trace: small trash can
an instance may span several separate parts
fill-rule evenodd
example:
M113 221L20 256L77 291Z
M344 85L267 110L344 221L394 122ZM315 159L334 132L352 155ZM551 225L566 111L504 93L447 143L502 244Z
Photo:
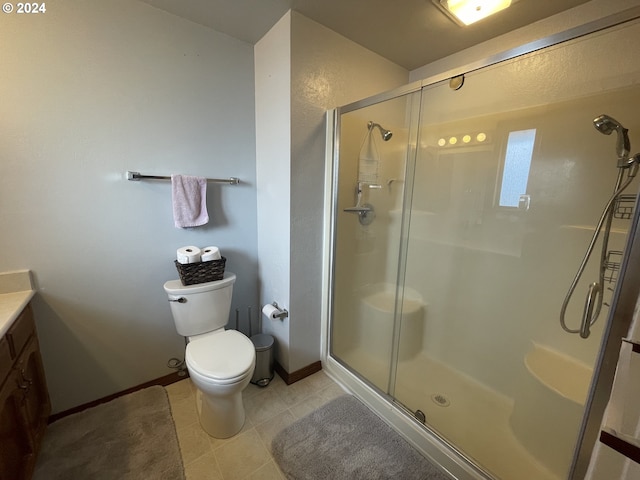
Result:
M250 382L261 387L266 387L274 377L274 371L273 367L274 363L274 354L273 350L274 344L274 340L273 336L265 334L257 334L250 338L254 345L256 352L256 363L254 373Z

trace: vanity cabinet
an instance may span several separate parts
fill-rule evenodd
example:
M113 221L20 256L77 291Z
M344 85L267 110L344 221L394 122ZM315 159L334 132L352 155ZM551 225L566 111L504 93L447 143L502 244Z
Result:
M45 431L51 409L31 306L27 305L0 341L0 480L14 480L31 479L39 446Z

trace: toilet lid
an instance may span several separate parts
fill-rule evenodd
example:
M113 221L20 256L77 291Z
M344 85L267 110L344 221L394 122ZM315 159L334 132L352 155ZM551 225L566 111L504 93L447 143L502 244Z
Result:
M187 344L185 356L188 365L201 375L217 381L227 381L241 376L254 366L255 352L252 342L246 336L234 330L228 330L194 339Z

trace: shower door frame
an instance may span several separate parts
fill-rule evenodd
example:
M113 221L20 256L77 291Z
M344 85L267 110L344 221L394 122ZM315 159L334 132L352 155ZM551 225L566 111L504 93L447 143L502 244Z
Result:
M427 86L594 33L640 19L640 7L633 7L623 11L477 61L338 108L327 111L327 129L325 190L325 225L323 265L323 336L321 344L323 364L327 370L390 423L411 443L424 454L461 478L491 478L491 476L468 458L454 446L415 420L408 411L391 396L372 387L349 368L331 356L330 347L335 262L337 215L337 194L336 187L338 180L340 115L402 96L418 92ZM628 235L624 256L597 358L594 365L593 375L575 451L568 479L582 480L587 472L594 446L600 435L601 424L611 391L622 340L628 333L640 293L640 268L631 269L630 265L640 265L640 195L638 195L634 216Z

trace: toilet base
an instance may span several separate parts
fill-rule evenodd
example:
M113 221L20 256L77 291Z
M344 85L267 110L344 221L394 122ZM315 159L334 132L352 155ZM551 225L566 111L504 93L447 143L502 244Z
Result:
M196 395L196 405L200 423L205 432L212 437L222 439L231 437L240 432L245 422L245 413L243 405L241 391L233 395L221 397L210 397L206 396L198 389Z

